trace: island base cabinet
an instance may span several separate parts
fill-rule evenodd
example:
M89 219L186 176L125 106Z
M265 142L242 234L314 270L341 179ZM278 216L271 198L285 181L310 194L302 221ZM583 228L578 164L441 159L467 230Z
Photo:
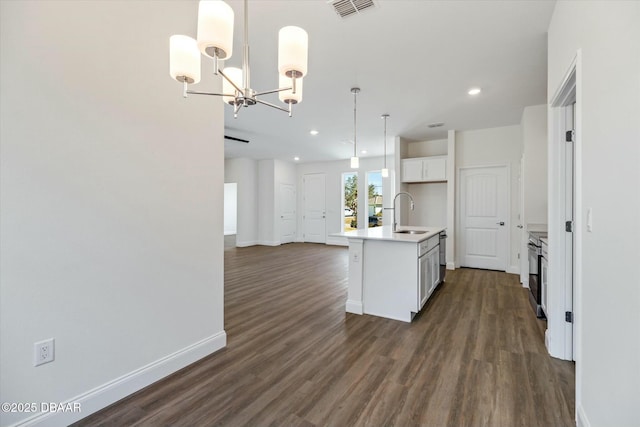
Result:
M403 321L410 322L415 314L419 311L418 288L418 253L417 244L413 243L366 240L364 244L363 265L363 303L364 313Z

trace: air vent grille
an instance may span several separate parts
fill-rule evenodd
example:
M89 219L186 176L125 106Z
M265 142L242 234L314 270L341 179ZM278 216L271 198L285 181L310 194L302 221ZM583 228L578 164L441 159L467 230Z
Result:
M373 0L330 0L330 2L334 8L337 13L343 18L351 15L355 13L359 13L366 9L374 6Z
M435 122L437 123L432 123L427 125L428 128L432 128L441 127L444 125L444 122Z

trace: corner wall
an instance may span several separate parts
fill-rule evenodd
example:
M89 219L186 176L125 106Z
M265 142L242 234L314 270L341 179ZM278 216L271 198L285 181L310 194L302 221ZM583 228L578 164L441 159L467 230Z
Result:
M180 95L180 85L168 76L168 40L172 32L193 31L197 7L179 2L93 2L59 1L0 2L0 204L3 210L0 219L0 402L80 402L82 412L48 414L22 425L67 425L226 345L223 321L223 105L195 97L184 100ZM33 367L34 342L55 337L55 362ZM0 413L1 426L25 422L32 413ZM164 24L140 29L145 19Z
M640 94L640 1L576 2L561 1L556 3L548 34L548 98L553 99L579 48L581 52L581 66L577 90L580 115L576 131L581 153L581 192L576 223L582 236L578 275L582 278L575 288L578 327L576 347L576 402L578 426L613 426L628 427L640 425L640 262L640 230L637 226L640 210ZM588 231L586 214L590 208L593 214L593 229ZM550 157L550 188L553 189L553 161Z

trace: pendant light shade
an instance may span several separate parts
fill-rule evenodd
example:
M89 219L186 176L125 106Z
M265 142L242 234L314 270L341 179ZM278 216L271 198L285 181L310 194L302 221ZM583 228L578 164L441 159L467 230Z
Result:
M359 158L356 156L352 157L351 158L350 163L350 167L354 169L358 169L359 167Z
M249 15L248 8L249 0L243 0L243 27L242 68L227 68L223 71L219 65L221 61L231 58L233 49L234 11L224 0L200 0L198 4L197 40L184 36L173 36L170 40L170 76L182 84L182 97L187 98L189 94L221 96L224 102L233 106L233 113L235 119L242 108L260 104L288 113L292 117L293 105L302 102L302 79L307 73L308 51L308 35L305 30L294 26L283 27L279 33L278 74L286 78L280 81L282 85L276 89L259 91L252 88L250 80L249 37ZM189 89L188 85L200 82L200 54L212 59L213 67L213 74L223 78L223 92L199 91ZM261 97L276 93L287 107L266 101Z
M389 170L387 168L383 168L381 171L381 176L385 178L389 177Z
M235 105L236 100L235 96L236 88L226 79L222 79L223 87L223 93L230 96L223 96L223 101L228 104ZM239 87L241 87L242 83L242 71L240 68L232 67L226 67L223 71L225 75Z
M193 83L199 83L201 76L200 53L198 49L196 40L190 37L182 35L174 35L170 37L170 73L171 77L180 82Z
M308 35L306 31L301 28L294 26L287 26L280 29L279 34L278 69L279 73L286 76L299 78L303 77L307 74L308 52Z
M296 90L294 94L292 89L279 92L279 99L283 102L289 104L295 104L302 101L303 80L303 78L296 79ZM279 75L279 87L291 87L292 79L283 75Z
M220 59L228 59L232 56L233 42L234 13L231 7L223 1L219 0L203 0L199 2L197 34L198 47L203 54L211 58L216 57Z

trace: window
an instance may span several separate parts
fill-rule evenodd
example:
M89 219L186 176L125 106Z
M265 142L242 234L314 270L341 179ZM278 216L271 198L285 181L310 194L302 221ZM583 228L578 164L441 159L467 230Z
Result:
M358 178L357 173L350 172L348 173L343 173L342 177L343 187L342 196L343 212L342 231L349 231L357 229L358 190Z
M380 171L367 172L367 189L368 187L367 202L368 216L367 227L373 227L382 226L383 222L383 203L382 176Z

